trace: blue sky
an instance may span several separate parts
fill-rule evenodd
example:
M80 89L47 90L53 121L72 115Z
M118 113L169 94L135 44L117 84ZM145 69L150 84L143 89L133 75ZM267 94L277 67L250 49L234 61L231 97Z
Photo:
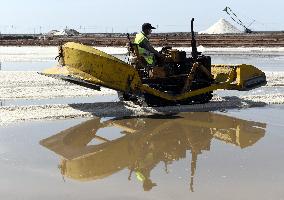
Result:
M43 1L39 0L2 0L1 4L0 19L0 33L28 32L33 33L46 32L52 29L61 29L65 27L74 28L82 32L132 32L139 31L141 24L145 22L149 22L158 27L157 32L178 31L189 31L190 27L190 18L195 17L195 30L198 31L206 29L221 18L225 18L231 23L240 29L242 29L230 19L223 10L227 5L233 10L245 24L250 24L254 19L255 21L250 28L254 30L284 30L284 12L282 11L284 4L284 0L272 0L268 1L252 0L205 0L201 1L185 0L168 1L164 0L144 0L142 1L132 0L47 0Z

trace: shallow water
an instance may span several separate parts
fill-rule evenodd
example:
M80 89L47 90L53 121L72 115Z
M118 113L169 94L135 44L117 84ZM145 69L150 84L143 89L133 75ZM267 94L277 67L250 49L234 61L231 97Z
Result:
M2 61L2 67L1 67L3 71L38 71L40 72L44 70L45 69L57 66L57 61L53 60L50 60L46 61L32 61L34 62L28 61L16 61L18 62L10 61Z
M271 50L264 52L265 48L261 48L257 50L253 48L245 48L244 50L232 49L231 48L223 50L219 48L210 48L206 49L200 48L201 51L205 50L204 54L212 57L212 63L217 64L243 64L243 63L255 65L257 67L263 70L270 71L283 71L284 65L284 54L283 50L279 50L275 49L275 51ZM58 62L54 59L57 55L57 47L0 47L0 61L2 70L9 71L41 71L47 68L56 66ZM97 47L101 50L111 53L116 57L122 60L127 61L127 56L125 55L126 49L124 48L115 48ZM189 48L180 48L178 49L186 50L188 55L190 55Z
M219 64L248 64L253 65L262 70L267 71L284 71L284 56L282 55L276 56L268 55L270 56L264 55L217 55L211 54L212 59L212 63Z
M238 200L255 199L263 200L272 199L284 199L283 185L284 181L284 147L283 122L284 108L283 103L279 105L264 105L260 107L250 108L246 105L240 109L226 109L222 112L185 112L170 116L164 115L156 115L149 117L140 116L124 118L111 117L102 109L97 113L103 118L80 118L83 114L75 115L72 111L68 119L57 120L42 113L34 113L28 121L22 122L16 121L0 127L0 199L28 199L134 199L234 199ZM0 99L0 106L5 107L12 112L25 106L34 105L30 110L23 109L22 115L35 112L43 112L53 107L46 105L62 104L63 107L75 103L82 103L82 107L88 110L86 103L117 101L117 96L113 94L85 97L76 96L70 97L55 97L39 99L20 98L13 94L16 98ZM56 62L53 58L54 50L45 49L46 53L42 56L30 49L35 57L31 59L25 55L15 60L19 56L8 53L1 65L4 71L40 71L48 67L56 66ZM219 53L211 53L213 63L242 63L253 64L266 71L275 71L278 75L283 73L284 55L271 56L263 55L223 55ZM248 92L217 92L222 96L247 96L251 95L280 94L279 99L283 99L282 75L273 79L273 86L264 87ZM54 116L61 116L63 109L54 109ZM112 109L116 109L116 103L110 103ZM26 87L26 82L22 80L21 84ZM38 109L45 105L48 109ZM115 55L123 59L124 55ZM30 98L39 94L33 93ZM87 104L93 106L98 104ZM38 85L42 84L39 80Z
M227 113L186 113L170 116L154 116L150 118L97 118L86 120L66 120L20 123L0 128L1 135L0 144L0 168L1 180L0 195L1 199L139 199L191 199L283 199L284 169L284 147L283 122L278 118L284 114L284 107L268 107L240 111L235 110Z

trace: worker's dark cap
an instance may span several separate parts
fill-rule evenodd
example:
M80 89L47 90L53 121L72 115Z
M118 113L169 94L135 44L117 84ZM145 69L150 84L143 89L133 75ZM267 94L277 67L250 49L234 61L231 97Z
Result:
M149 23L144 23L142 26L142 30L149 29L157 29L154 27Z

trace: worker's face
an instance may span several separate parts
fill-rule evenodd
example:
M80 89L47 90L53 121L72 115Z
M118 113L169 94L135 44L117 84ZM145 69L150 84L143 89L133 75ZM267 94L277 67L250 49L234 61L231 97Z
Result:
M147 35L149 35L153 32L152 31L151 29L147 29L143 32Z

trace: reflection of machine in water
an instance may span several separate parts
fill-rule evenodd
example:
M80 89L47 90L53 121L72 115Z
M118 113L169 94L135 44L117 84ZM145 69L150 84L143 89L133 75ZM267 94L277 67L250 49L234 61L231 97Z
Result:
M63 131L58 134L39 142L44 146L62 156L61 167L61 173L65 176L82 181L100 179L108 176L126 168L130 170L129 181L134 171L137 179L143 182L144 190L149 190L156 184L151 181L150 176L150 172L159 162L164 162L167 171L167 166L173 162L185 158L188 150L190 151L192 156L191 165L191 173L190 190L193 191L193 180L196 168L198 154L205 150L210 150L210 143L213 138L244 148L252 145L265 135L266 124L243 120L218 114L210 113L182 113L177 116L161 116L149 118L142 118L114 119L101 122L99 118L93 119L76 126ZM107 127L117 127L123 129L121 132L122 137L112 140L96 135L98 130ZM88 144L94 139L101 142L95 145Z

